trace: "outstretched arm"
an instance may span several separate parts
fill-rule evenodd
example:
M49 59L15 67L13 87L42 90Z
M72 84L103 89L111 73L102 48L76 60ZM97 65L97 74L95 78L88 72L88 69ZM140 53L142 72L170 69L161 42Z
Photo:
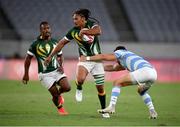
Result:
M125 68L124 68L120 65L117 63L113 65L104 65L104 70L109 72L114 71L118 71L125 70Z
M25 59L24 66L24 73L22 81L24 84L28 84L27 83L29 80L29 69L31 62L31 60L33 56L29 55L27 55Z
M58 71L63 74L64 72L63 63L64 59L62 54L61 54L57 56L57 58L59 65Z
M62 50L62 49L69 41L63 38L63 39L60 40L57 45L53 50L49 56L45 59L44 64L47 66L50 62L52 57L60 51Z
M88 56L86 57L86 61L96 61L100 60L107 61L116 61L116 58L114 54L97 54L99 55L92 56Z
M49 56L51 56L52 57L60 51L62 50L62 49L69 41L63 38L63 39L60 40L57 45L53 50Z

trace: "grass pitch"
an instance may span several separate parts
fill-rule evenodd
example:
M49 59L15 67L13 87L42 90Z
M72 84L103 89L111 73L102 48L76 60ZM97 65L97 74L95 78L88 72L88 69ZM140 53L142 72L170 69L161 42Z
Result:
M93 82L85 82L83 92L83 102L77 103L74 96L75 92L75 85L73 81L71 82L72 90L68 93L64 94L65 102L65 108L68 110L69 114L68 116L59 116L56 109L51 100L51 96L47 90L42 86L41 86L39 81L30 81L28 85L22 85L20 81L14 81L0 80L0 126L65 126L121 126L126 125L131 126L135 125L142 126L167 126L180 125L180 84L177 83L161 84L156 83L149 91L159 116L157 120L152 120L148 119L149 114L147 109L144 104L141 98L136 91L136 86L133 86L122 88L120 97L119 97L117 106L116 107L116 113L112 115L110 119L106 119L102 118L100 114L97 113L97 111L100 107L96 90ZM110 97L111 91L112 86L110 82L106 82L107 104L108 106Z

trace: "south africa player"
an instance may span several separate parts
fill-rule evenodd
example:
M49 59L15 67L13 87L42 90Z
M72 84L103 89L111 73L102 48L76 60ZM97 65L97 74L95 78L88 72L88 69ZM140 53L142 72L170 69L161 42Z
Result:
M26 85L29 80L29 69L31 62L31 58L32 60L33 56L35 57L38 63L38 72L39 80L41 81L42 85L48 89L51 94L53 98L52 99L53 102L57 108L60 115L66 115L68 114L63 107L64 100L62 96L61 95L62 93L70 91L70 86L67 79L66 75L64 73L62 65L62 51L61 51L56 55L58 56L54 56L48 66L45 66L44 63L45 58L48 56L55 47L58 41L52 38L51 37L51 31L50 26L48 22L45 21L40 23L40 35L31 45L28 51L27 50L27 55L25 59L24 66L24 75L22 81Z
M101 53L98 36L99 35L101 34L101 29L99 25L97 20L93 18L90 18L90 11L87 9L79 9L73 13L73 19L75 26L71 29L69 31L64 38L59 41L57 46L49 56L46 60L47 65L50 61L51 61L52 57L59 51L68 43L73 39L76 41L79 47L79 55L89 56L93 56L97 54L101 54ZM90 73L91 73L95 80L96 87L98 92L98 96L100 101L101 107L103 110L106 106L106 96L104 88L104 76L105 72L104 71L103 64L100 62L91 62L87 61L89 62L79 62L77 67L76 84L77 85L76 96L75 96L77 101L80 102L82 101L82 86L89 72ZM84 34L94 36L94 38L93 42L83 41L83 36ZM108 113L104 113L103 115L102 113L102 117L106 118L110 117Z

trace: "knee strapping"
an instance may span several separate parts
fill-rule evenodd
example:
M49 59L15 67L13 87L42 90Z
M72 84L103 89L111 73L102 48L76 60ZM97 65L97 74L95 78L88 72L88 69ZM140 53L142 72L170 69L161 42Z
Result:
M94 75L94 77L96 85L100 85L104 84L104 75Z

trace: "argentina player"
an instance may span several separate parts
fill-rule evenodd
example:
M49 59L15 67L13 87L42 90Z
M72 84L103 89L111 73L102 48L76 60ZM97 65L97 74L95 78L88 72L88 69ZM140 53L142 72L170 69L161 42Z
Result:
M118 79L113 82L113 86L112 91L110 103L108 107L104 109L98 110L101 113L114 113L115 111L115 107L117 100L118 97L120 93L121 87L137 84L138 88L138 92L139 94L142 98L146 106L148 107L150 115L150 118L156 119L157 117L157 112L156 112L151 98L147 91L156 80L157 78L157 73L155 69L150 63L134 53L127 50L126 49L124 46L119 46L114 50L114 54L99 54L95 56L89 56L85 57L83 56L81 57L81 61L95 61L99 60L112 61L116 61L117 63L113 65L105 65L104 67L105 71L116 71L127 70L130 72L119 79Z

